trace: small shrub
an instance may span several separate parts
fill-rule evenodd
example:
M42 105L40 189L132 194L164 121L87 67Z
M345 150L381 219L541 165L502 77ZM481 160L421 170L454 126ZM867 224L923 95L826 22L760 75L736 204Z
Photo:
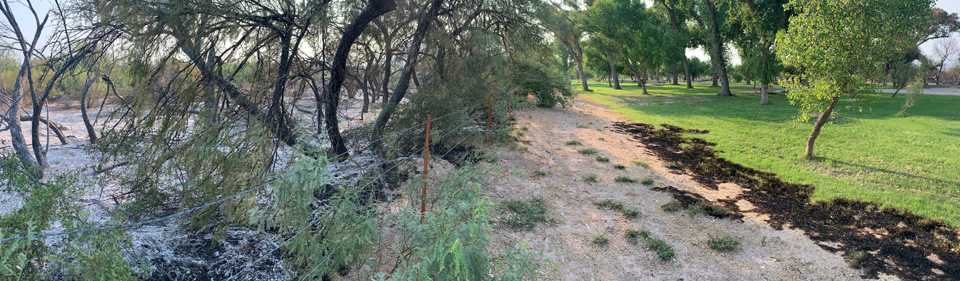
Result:
M682 203L676 200L674 200L662 206L661 205L662 210L669 212L676 212L682 209Z
M598 140L601 141L605 141L605 138L601 137L599 137Z
M627 218L630 219L638 217L640 214L639 210L631 208L630 209L626 209L622 210L623 215Z
M610 159L608 157L596 156L596 158L595 158L598 162L602 162L605 163L610 162Z
M641 181L641 184L646 185L652 185L654 182L655 181L651 178L646 178Z
M570 140L565 143L565 145L572 146L576 146L581 145L583 144L579 141L575 140Z
M709 235L709 238L707 242L708 246L713 249L720 252L731 252L736 250L740 247L741 243L740 239L735 237L725 235L721 236Z
M546 212L548 211L544 201L541 197L532 197L529 201L517 200L508 200L503 203L503 207L514 214L509 215L505 222L509 227L517 229L532 229L537 223L547 221Z
M549 175L548 174L548 173L544 171L540 170L538 170L534 172L534 175L537 176L541 177Z
M615 180L616 182L627 183L635 183L638 181L635 179L624 176L618 176Z
M660 238L655 237L647 238L647 247L656 251L658 257L662 260L666 261L671 259L675 257L675 249L664 240Z
M599 207L608 209L621 211L625 209L622 202L617 201L609 199L608 199L601 201L593 202L593 204Z
M576 128L579 128L584 129L589 128L589 126L584 124L580 124L582 125L577 125Z
M844 259L851 268L858 268L860 267L863 260L867 257L867 253L863 251L857 251L846 254L844 257Z
M650 165L647 163L643 161L639 160L636 160L632 162L635 165L640 166L644 168L650 168Z
M604 246L608 244L609 242L608 238L604 235L603 234L599 234L595 236L593 240L593 243L597 245Z
M594 174L590 174L582 177L586 182L597 182L598 180L598 176Z
M625 237L628 241L629 242L633 244L637 244L638 241L641 236L641 231L636 229L627 229L625 233Z
M595 149L589 148L587 149L580 150L578 151L580 154L587 155L593 155L598 153L599 152Z
M625 166L620 164L616 164L615 166L614 164L614 168L618 170L625 170Z

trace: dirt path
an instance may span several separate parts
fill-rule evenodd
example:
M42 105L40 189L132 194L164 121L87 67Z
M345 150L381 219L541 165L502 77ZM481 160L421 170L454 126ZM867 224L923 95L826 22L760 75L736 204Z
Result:
M740 187L725 184L718 190L708 190L693 181L689 176L670 173L668 168L638 143L621 134L608 130L612 123L624 119L603 106L580 98L572 109L530 109L517 114L517 127L527 127L522 138L530 141L526 150L502 150L497 152L502 169L488 177L487 195L496 201L511 199L527 199L535 195L543 197L556 224L539 225L528 231L519 231L499 226L493 236L494 248L504 248L521 243L528 244L532 252L541 252L548 261L539 273L540 280L860 280L861 271L848 267L842 257L824 250L797 230L776 231L762 222L762 217L751 216L741 219L719 219L702 215L691 216L684 212L665 212L660 207L672 200L671 194L650 190L654 187L672 186L679 189L696 192L711 200L733 197ZM676 249L676 257L670 261L662 261L642 244L631 244L623 237L625 229L642 228L664 239ZM730 253L719 253L709 248L706 242L710 234L736 236L743 242L740 250ZM626 207L639 209L641 214L637 219L627 219L618 212L597 208L592 202L606 199L620 200ZM613 180L620 175L637 179L652 178L656 182L649 186L638 183L618 183ZM578 154L578 149L597 148L599 155L610 158L610 163L600 163L591 156ZM594 245L592 238L602 233L611 241L605 246ZM595 173L600 179L595 183L587 183L581 176ZM650 169L633 164L636 159L650 164ZM571 140L582 141L582 146L569 146L564 143ZM613 164L622 164L627 168L621 171L614 168ZM546 172L547 176L535 176L536 171Z

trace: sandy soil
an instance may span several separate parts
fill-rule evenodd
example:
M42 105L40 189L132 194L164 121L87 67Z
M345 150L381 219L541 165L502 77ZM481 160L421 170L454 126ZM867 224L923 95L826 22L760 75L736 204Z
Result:
M727 198L737 194L739 186L724 183L718 191L705 189L685 175L673 174L640 144L606 128L615 121L622 121L623 117L589 100L580 99L572 109L530 109L517 114L517 126L529 128L522 137L531 141L526 150L501 150L497 152L502 170L488 177L486 193L496 201L511 199L526 199L534 195L543 197L556 224L539 225L529 231L518 231L503 227L497 229L494 235L495 248L503 249L521 243L528 244L532 252L541 252L547 261L539 273L540 280L860 280L861 271L847 267L842 257L824 250L797 230L776 230L763 223L762 216L750 215L741 220L721 219L700 215L692 217L685 212L666 213L660 207L673 199L668 193L652 191L651 187L670 186L699 193L711 200ZM630 244L623 236L624 230L641 227L668 241L677 251L676 259L663 262L642 244ZM719 253L709 248L706 242L710 234L732 235L742 240L741 250L730 253ZM592 202L607 199L621 200L627 207L640 209L641 217L630 220L617 212L597 208ZM587 147L599 150L599 155L611 158L611 163L603 163L576 151ZM627 176L638 179L651 178L656 181L647 187L639 183L615 183L616 176ZM607 246L595 246L591 241L598 234L605 234L611 240ZM589 173L599 175L599 182L589 184L581 178ZM651 164L649 169L632 164L635 159ZM579 140L583 146L565 146L568 140ZM613 164L622 164L628 167L623 171L614 169ZM533 176L536 170L548 172L546 177Z

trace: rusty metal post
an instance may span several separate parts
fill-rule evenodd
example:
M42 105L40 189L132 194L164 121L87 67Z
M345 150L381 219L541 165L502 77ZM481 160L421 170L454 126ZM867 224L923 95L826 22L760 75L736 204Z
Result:
M426 193L428 174L429 153L430 137L431 120L431 116L429 113L427 116L426 129L426 133L424 151L424 163L423 176L424 184L421 191L421 218L420 220L422 224L425 215L426 207Z

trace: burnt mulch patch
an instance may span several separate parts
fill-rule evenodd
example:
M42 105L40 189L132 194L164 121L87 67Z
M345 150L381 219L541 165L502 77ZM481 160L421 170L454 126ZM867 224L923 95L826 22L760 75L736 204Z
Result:
M650 190L670 193L675 200L680 203L680 207L685 210L697 207L695 206L700 205L700 208L704 208L704 214L718 218L723 218L742 219L743 215L741 214L729 211L731 210L735 210L735 204L733 209L729 206L722 206L714 204L702 196L692 192L680 190L672 186L668 186L664 187L655 187Z
M618 122L613 125L614 131L626 134L643 143L658 157L676 165L706 187L716 188L718 184L726 182L736 183L746 189L739 198L726 202L728 206L737 199L746 199L757 207L754 211L770 215L769 225L781 230L785 225L803 230L812 239L819 242L840 243L840 249L822 246L826 250L833 252L850 252L862 251L869 254L860 264L867 278L876 278L881 272L895 275L905 280L960 280L960 231L941 221L919 216L909 211L887 207L875 203L844 199L836 199L825 202L814 202L810 199L815 187L808 185L786 182L778 178L776 174L745 167L718 157L713 144L700 139L684 137L681 133L690 132L674 126L658 128L648 124L636 124Z

